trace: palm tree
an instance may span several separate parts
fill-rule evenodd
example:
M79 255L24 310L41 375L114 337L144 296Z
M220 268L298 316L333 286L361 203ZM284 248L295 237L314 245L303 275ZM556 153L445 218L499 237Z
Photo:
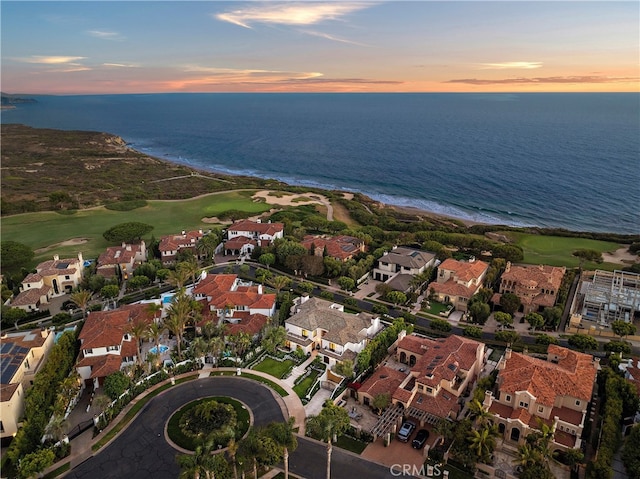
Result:
M214 464L213 456L211 454L213 447L213 441L207 441L205 444L197 446L193 454L181 454L176 456L176 460L181 469L180 478L183 479L199 479L203 475L207 478L216 478L213 470Z
M474 419L474 424L478 427L483 427L489 424L493 415L492 413L485 409L483 404L477 399L473 399L469 404L469 409L471 418Z
M210 346L209 342L202 337L196 337L191 346L194 358L197 360L204 357L210 350Z
M470 448L475 454L477 458L483 462L487 462L496 446L496 441L495 437L497 433L497 428L494 426L486 426L480 429L472 429L469 434L468 438L470 443Z
M289 465L288 461L289 455L289 451L294 451L297 447L297 439L294 433L295 418L290 417L288 421L284 423L273 423L269 425L267 429L270 436L283 451L283 458L285 479L288 479L289 475Z
M239 356L243 357L244 354L251 344L252 337L247 333L242 331L237 334L235 339L235 343Z
M70 299L76 306L82 310L83 318L86 316L86 311L87 307L92 295L92 292L88 290L78 290L70 295Z
M157 322L160 318L159 314L157 313L161 313L162 309L163 309L161 305L155 302L152 302L147 305L146 311L153 316L154 322Z
M139 365L142 361L141 345L141 341L146 337L147 326L144 322L140 321L135 321L129 325L126 331L128 333L135 339L136 343L137 358L137 362Z
M525 442L518 447L517 459L513 461L519 465L523 467L529 467L537 463L539 459L539 454L535 447L530 444Z
M343 408L336 406L332 401L328 400L319 414L308 419L307 426L307 430L312 436L327 443L327 464L326 479L330 479L331 475L331 465L332 441L336 440L337 436L342 433L348 428L350 421L347 411Z
M190 275L192 284L195 285L196 279L200 270L196 257L192 257L187 261L179 262L176 268L178 270L183 270L189 278Z
M291 279L287 277L282 275L278 275L273 278L268 283L276 290L276 294L279 294L282 289L288 288L291 283Z
M281 326L276 327L272 327L267 330L262 340L262 344L265 350L273 355L279 347L283 345L286 339L287 332L285 328Z
M176 268L175 270L171 270L168 275L167 280L170 284L175 285L178 290L182 290L188 278L189 274L185 269L181 268Z
M46 433L54 439L54 440L59 441L66 435L69 426L69 422L65 418L63 415L54 415L49 423L46 428Z
M147 326L145 333L145 338L153 340L158 356L160 353L160 339L164 332L166 328L163 322L153 322Z
M211 260L212 263L215 263L215 251L220 242L220 238L217 232L213 231L202 237L196 246L196 249L199 255L207 260Z
M445 418L440 418L433 428L434 432L442 437L443 441L447 441L453 438L454 434L455 426L454 422Z
M233 469L234 479L238 479L237 465L236 456L240 445L236 442L235 438L232 437L229 442L227 446L227 451L231 461Z
M224 338L220 336L216 336L209 340L209 350L215 359L216 361L216 366L219 364L221 355L225 348L225 343Z

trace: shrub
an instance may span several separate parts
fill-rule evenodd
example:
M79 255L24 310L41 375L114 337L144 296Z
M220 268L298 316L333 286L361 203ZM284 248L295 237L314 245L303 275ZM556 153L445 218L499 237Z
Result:
M108 203L104 206L107 209L115 211L129 211L146 206L148 204L146 200L142 199L135 200L123 201Z

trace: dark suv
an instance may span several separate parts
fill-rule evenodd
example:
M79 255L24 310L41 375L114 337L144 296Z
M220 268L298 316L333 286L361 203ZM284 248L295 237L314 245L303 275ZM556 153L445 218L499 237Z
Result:
M416 427L416 424L410 421L405 421L400 429L397 434L397 438L402 442L408 442L409 439Z
M422 449L424 446L429 435L428 431L424 429L420 429L422 430L419 430L414 439L412 442L412 447L416 449Z

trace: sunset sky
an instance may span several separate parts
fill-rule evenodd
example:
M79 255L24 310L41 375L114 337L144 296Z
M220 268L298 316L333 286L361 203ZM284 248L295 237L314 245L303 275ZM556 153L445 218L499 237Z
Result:
M157 92L327 92L416 92L639 91L639 37L640 2L472 1L293 2L141 1L12 2L1 1L1 82L2 92L40 94L152 93Z

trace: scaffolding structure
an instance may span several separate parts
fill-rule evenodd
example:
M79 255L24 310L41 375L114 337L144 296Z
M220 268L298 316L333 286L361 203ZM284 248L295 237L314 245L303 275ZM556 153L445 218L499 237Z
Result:
M582 319L596 322L602 325L610 325L611 321L621 320L627 322L633 322L636 315L640 313L640 274L617 270L613 272L608 271L596 270L591 278L584 279L579 292L583 295L582 306Z

